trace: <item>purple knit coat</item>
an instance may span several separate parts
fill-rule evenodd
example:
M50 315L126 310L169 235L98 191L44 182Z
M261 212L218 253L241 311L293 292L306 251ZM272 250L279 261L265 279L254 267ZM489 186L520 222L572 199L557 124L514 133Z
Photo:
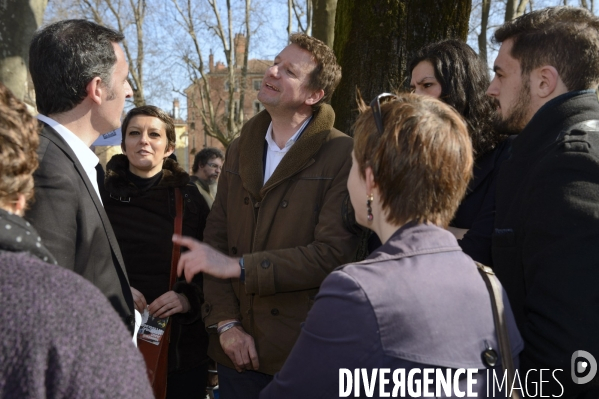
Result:
M95 398L154 398L147 378L144 360L132 342L130 334L103 294L88 281L72 272L41 260L48 256L34 229L21 218L0 210L0 337L0 398ZM54 261L50 254L47 261Z

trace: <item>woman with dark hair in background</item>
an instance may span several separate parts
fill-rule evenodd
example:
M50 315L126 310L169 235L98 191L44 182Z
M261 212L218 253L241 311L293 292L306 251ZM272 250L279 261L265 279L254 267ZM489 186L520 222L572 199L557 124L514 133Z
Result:
M202 397L206 387L208 368L207 346L208 338L201 317L201 305L203 301L201 273L190 283L177 281L171 291L169 286L175 214L175 188L180 188L183 199L183 234L202 240L209 207L186 172L173 160L167 157L175 150L176 137L173 120L166 112L154 106L142 106L129 111L122 123L122 154L116 155L108 162L104 184L100 189L103 203L118 241L126 266L136 309L142 314L147 306L150 314L156 317L172 317L168 365L167 398L185 399Z
M82 277L57 265L55 259L45 247L35 229L21 217L28 201L32 200L34 184L32 174L38 165L37 149L39 144L37 120L29 115L25 104L16 99L8 89L0 83L0 301L2 308L0 315L0 398L153 398L142 357L131 341L131 335L104 295L93 285Z
M449 226L449 230L455 234L462 249L475 260L487 265L492 265L491 254L491 237L494 227L495 199L495 188L496 178L501 164L509 155L509 141L492 127L495 113L493 100L485 94L489 84L489 78L487 67L470 46L458 40L451 39L428 45L418 51L409 65L411 79L410 86L412 92L437 98L454 108L465 119L472 142L475 160L472 179L465 196Z

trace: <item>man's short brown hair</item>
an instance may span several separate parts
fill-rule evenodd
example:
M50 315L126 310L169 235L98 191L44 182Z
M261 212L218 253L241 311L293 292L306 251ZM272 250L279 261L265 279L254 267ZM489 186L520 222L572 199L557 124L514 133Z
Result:
M324 97L312 108L318 108L321 104L329 102L335 89L338 85L341 79L341 68L338 64L333 50L320 40L302 33L295 33L290 36L290 42L311 53L316 66L310 75L308 87L313 90L324 90Z
M39 128L37 120L29 114L26 106L14 96L10 90L0 82L0 205L5 206L9 203L17 200L19 195L24 195L26 200L30 200L33 196L34 183L32 174L38 166L38 158L36 153L39 143L39 138L38 134Z
M354 139L354 155L363 178L368 165L372 168L375 183L379 191L382 208L388 212L387 221L394 224L401 224L413 221L420 223L426 222L445 227L449 224L464 195L469 181L472 175L473 159L472 147L467 128L462 119L453 108L432 97L406 93L398 95L398 99L380 105L384 131L382 135L378 133L373 113L362 101L359 105L361 112L355 124Z
M494 38L495 42L500 43L509 39L513 40L511 56L520 62L522 75L526 76L534 69L544 65L550 65L556 68L557 72L569 91L574 91L588 89L595 89L599 83L599 19L586 9L570 7L551 7L529 13L506 23L495 32Z

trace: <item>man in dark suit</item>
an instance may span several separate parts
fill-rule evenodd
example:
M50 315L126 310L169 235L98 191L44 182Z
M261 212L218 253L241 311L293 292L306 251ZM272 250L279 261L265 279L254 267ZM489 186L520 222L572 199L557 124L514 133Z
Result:
M124 37L118 32L85 20L66 20L49 25L36 33L30 45L30 70L36 93L36 101L39 113L38 118L43 124L38 152L39 168L34 174L35 186L35 201L25 216L37 229L46 246L56 258L60 265L85 277L103 292L129 328L133 327L133 300L119 247L99 196L96 174L98 159L89 147L99 136L118 127L125 100L133 94L127 79L128 66L119 43Z

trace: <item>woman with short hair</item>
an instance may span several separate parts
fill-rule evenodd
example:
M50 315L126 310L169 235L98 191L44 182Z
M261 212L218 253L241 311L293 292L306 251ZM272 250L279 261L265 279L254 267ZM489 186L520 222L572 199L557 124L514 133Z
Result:
M201 306L203 302L202 275L198 275L189 283L178 281L169 289L175 213L175 188L180 189L183 197L183 234L202 240L209 208L188 175L176 162L168 157L175 149L176 138L173 119L164 111L154 106L141 106L129 111L122 123L122 154L114 155L108 163L104 185L100 189L104 206L111 223L124 259L136 309L142 314L147 307L150 314L156 317L173 317L169 348L167 398L183 399L201 397L206 388L208 360L207 351L208 338L201 317Z

